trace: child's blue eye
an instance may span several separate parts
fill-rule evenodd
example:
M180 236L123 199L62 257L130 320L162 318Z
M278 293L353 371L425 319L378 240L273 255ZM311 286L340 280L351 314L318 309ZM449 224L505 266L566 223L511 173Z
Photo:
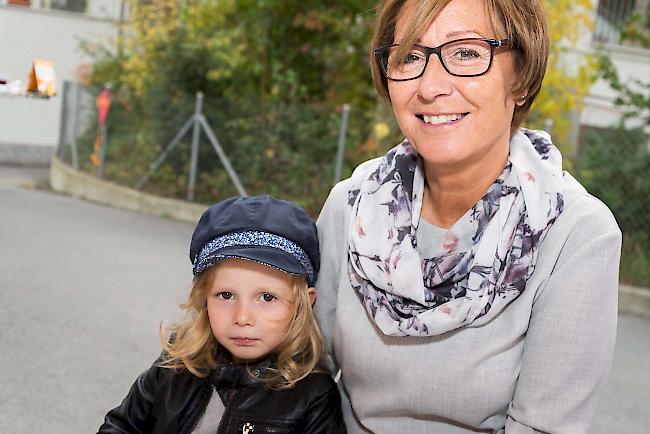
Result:
M228 292L221 292L217 294L217 297L225 300L229 300L232 299L233 295L232 293Z
M262 295L262 299L267 302L270 302L276 299L277 298L273 295L268 293L266 293Z

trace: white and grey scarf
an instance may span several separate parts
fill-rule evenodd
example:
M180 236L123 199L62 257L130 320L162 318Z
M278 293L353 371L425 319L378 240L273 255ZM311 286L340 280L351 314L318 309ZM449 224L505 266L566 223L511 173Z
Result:
M437 335L467 325L481 325L492 319L524 291L527 280L534 271L538 248L546 233L563 209L563 179L561 155L545 132L520 129L511 139L509 161L502 173L479 202L469 210L447 231L440 256L421 258L416 250L416 233L420 217L424 187L424 177L420 159L407 141L390 150L380 161L376 170L356 183L360 189L349 192L349 204L352 208L352 222L349 234L348 270L352 286L379 329L388 336L426 336ZM457 246L471 246L465 251L457 251Z

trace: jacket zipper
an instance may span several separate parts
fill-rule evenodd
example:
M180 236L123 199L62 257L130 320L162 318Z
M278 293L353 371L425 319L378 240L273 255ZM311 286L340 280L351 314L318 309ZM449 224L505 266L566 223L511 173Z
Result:
M229 433L233 433L234 426L233 426L233 422L231 419L226 425L226 421L232 418L233 408L238 408L239 401L241 400L241 389L234 389L235 395L228 405L226 406L223 414L218 426L217 434ZM232 429L225 431L223 431L224 426L227 426Z
M206 391L204 391L200 404L198 407L199 410L196 414L193 420L191 419L187 422L191 422L183 425L187 429L183 429L179 434L189 434L194 430L204 414L205 414L208 405L213 393L216 393L216 389L210 384L207 385L210 387L206 387Z

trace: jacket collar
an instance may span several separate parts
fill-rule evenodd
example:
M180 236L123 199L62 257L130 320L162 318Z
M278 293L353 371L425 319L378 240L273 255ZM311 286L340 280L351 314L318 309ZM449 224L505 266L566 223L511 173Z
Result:
M273 358L269 357L257 362L250 364L234 363L228 355L220 354L217 358L217 367L210 373L210 381L217 389L239 387L243 387L256 385L262 382L261 378L269 376L271 372L271 368L275 366Z

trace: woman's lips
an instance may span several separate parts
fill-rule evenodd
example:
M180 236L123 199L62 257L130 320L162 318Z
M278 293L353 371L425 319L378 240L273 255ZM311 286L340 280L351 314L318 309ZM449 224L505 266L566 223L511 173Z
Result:
M435 115L431 114L417 114L416 117L421 120L424 124L429 125L435 126L440 125L448 125L463 119L468 113L455 113L451 114L439 114Z

